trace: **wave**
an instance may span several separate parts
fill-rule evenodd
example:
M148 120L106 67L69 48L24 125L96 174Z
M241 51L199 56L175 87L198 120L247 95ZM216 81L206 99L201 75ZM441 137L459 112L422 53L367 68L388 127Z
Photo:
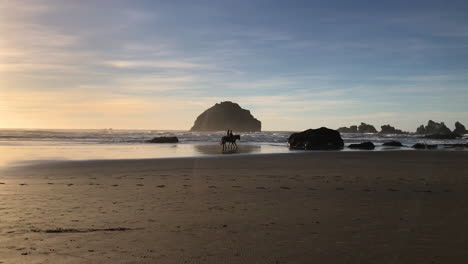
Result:
M218 142L225 132L201 132L157 130L119 130L113 129L91 130L26 130L0 129L0 145L30 145L45 144L61 145L80 144L140 144L155 137L164 136L177 136L182 144L187 143L193 144ZM399 141L408 146L421 142L429 144L451 144L466 143L466 138L453 140L436 140L420 138L418 135L406 135L392 134L388 135L341 133L346 145L349 144L370 141L377 145L383 144L384 142L394 140ZM277 131L265 131L263 132L241 133L241 142L270 145L286 145L288 136L295 132Z

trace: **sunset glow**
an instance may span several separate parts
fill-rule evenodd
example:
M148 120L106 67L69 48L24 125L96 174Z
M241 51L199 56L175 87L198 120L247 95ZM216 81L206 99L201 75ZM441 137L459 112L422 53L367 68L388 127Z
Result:
M229 100L237 102L254 113L263 122L264 130L294 130L323 126L335 127L354 124L364 121L378 126L389 123L410 131L430 119L445 121L451 128L456 120L468 123L468 70L466 66L468 59L466 16L460 4L447 5L428 3L423 7L397 1L390 6L357 2L352 5L336 5L326 2L316 6L305 1L294 7L280 3L215 1L195 4L191 2L169 4L157 1L17 1L1 0L0 8L0 128L96 128L189 129L197 115L217 102ZM405 4L405 12L397 8ZM253 17L248 10L257 10Z

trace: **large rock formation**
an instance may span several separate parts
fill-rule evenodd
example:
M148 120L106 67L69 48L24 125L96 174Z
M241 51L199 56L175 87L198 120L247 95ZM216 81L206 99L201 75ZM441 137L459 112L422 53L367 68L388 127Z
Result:
M291 149L304 150L336 150L344 148L344 143L339 131L330 129L323 127L316 129L309 129L299 133L293 133L288 139L288 144Z
M420 125L422 126L418 127L416 133L419 134L451 134L451 130L443 123L445 122L438 123L431 120L429 120L427 126Z
M381 126L381 132L380 130L379 134L407 134L410 132L406 132L396 128L390 125L385 125Z
M229 129L238 132L254 132L261 131L261 122L253 117L249 110L242 109L237 103L236 104L228 101L219 103L208 109L198 116L191 131L224 131Z
M358 128L358 132L361 133L378 133L378 132L375 128L374 126L361 122L361 123Z
M358 127L355 125L349 127L341 127L337 129L340 133L358 133Z
M466 129L464 125L457 121L455 124L455 128L453 132L457 134L462 135L467 134L468 132Z

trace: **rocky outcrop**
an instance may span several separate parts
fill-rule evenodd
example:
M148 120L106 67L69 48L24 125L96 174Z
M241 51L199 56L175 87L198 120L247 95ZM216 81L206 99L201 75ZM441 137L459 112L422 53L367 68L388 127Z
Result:
M373 150L375 147L375 146L372 142L362 142L364 143L356 144L351 144L347 147L349 148L354 149Z
M455 124L455 128L453 132L457 134L462 135L467 134L468 132L466 129L464 125L457 121Z
M424 125L419 126L416 130L416 134L425 134L425 129Z
M341 127L337 129L339 132L344 133L376 133L378 132L375 128L374 126L361 122L361 123L359 126L359 127L355 125L349 127Z
M397 141L389 141L391 142L386 142L381 145L385 146L398 147L403 147L403 144L401 142Z
M232 130L238 132L254 132L261 131L261 122L253 117L249 110L242 109L237 103L227 101L219 103L208 109L198 116L191 130L192 131L221 131Z
M390 125L385 125L381 126L381 132L380 130L379 134L407 134L410 132L406 132L396 128Z
M152 139L147 141L149 143L178 143L179 141L177 137L156 137Z
M358 127L355 125L349 127L341 127L337 129L340 133L358 133Z
M316 129L309 129L299 133L294 133L289 136L288 142L290 149L301 150L336 150L344 148L344 143L339 131L330 129L323 127Z
M438 123L431 120L429 120L427 126L420 125L422 126L418 127L416 133L419 134L424 134L428 135L433 134L450 134L451 132L451 130L443 123L445 122Z
M361 123L358 128L358 132L361 133L378 133L378 132L375 128L374 126L361 122Z

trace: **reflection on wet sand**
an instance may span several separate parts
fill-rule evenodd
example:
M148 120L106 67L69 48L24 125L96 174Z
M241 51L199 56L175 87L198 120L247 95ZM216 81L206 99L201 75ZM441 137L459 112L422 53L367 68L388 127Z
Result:
M221 146L217 144L211 144L207 145L194 145L194 147L195 151L199 154L207 155L226 154L243 154L256 153L260 153L261 151L261 146L255 145L238 145L238 148L234 150L227 150L223 151Z

